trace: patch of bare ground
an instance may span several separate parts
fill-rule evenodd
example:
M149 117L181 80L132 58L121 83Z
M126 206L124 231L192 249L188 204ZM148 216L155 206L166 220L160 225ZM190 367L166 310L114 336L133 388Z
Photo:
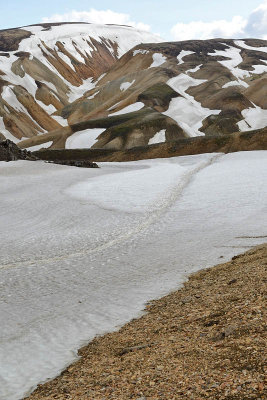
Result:
M266 390L264 385L266 362L266 290L267 244L253 249L242 255L235 257L229 262L193 274L181 289L149 304L145 315L127 324L117 332L96 338L88 345L80 350L80 360L70 366L57 378L37 388L27 400L54 399L96 400L113 399L133 399L138 400L171 399L200 400L205 399L234 400L266 399Z

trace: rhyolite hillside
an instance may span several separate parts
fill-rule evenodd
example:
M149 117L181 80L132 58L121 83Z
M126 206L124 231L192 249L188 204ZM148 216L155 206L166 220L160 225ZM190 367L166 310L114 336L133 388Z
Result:
M4 137L12 139L22 148L36 150L45 147L56 149L91 148L95 149L124 150L164 142L171 142L195 136L223 136L238 132L262 129L267 126L267 41L255 39L232 40L224 39L160 43L159 38L149 33L141 32L129 27L78 23L74 24L47 24L4 31L0 31L0 131Z

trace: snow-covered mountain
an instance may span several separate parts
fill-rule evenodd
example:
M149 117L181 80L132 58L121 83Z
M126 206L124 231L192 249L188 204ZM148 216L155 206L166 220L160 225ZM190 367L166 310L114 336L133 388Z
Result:
M0 132L7 138L17 141L60 128L68 123L58 115L53 115L80 96L86 91L95 86L94 82L114 64L118 58L137 44L142 43L159 41L158 36L126 26L110 25L99 25L84 23L62 23L58 24L44 24L0 31Z
M200 135L217 136L267 127L267 41L252 39L238 40L222 39L161 43L157 36L128 27L108 25L75 24L47 24L0 32L0 88L0 131L5 137L13 139L23 148L36 149L41 147L62 148L95 148L119 150Z

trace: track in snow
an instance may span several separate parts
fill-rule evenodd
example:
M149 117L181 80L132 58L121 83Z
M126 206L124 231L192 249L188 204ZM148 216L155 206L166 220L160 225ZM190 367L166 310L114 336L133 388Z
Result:
M150 210L146 213L145 217L140 220L137 225L131 228L130 230L123 233L119 233L115 238L99 246L92 249L83 249L85 250L65 254L61 256L57 257L46 258L30 260L13 264L0 265L0 270L3 269L15 267L22 267L42 263L46 263L63 260L77 256L84 256L100 252L122 242L126 241L150 227L154 223L165 214L167 210L178 200L186 186L190 184L190 182L195 175L203 169L210 165L223 154L216 154L205 160L195 167L191 168L185 172L183 174L177 184L170 188L168 190L167 194L162 194L162 197L157 199L157 203L150 205Z

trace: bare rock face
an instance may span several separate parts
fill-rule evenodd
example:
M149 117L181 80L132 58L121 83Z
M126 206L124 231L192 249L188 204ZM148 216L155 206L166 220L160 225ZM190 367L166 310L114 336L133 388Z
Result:
M19 147L37 150L41 148L58 149L92 148L96 149L121 150L163 142L170 142L196 136L221 136L233 133L265 128L267 124L267 41L254 39L237 40L221 39L160 43L159 38L129 27L72 23L62 24L45 24L4 31L0 31L0 87L0 130L6 138L14 138Z
M28 151L19 149L12 141L8 140L1 140L1 136L0 139L0 161L7 161L26 160L35 161L37 158L34 156Z

